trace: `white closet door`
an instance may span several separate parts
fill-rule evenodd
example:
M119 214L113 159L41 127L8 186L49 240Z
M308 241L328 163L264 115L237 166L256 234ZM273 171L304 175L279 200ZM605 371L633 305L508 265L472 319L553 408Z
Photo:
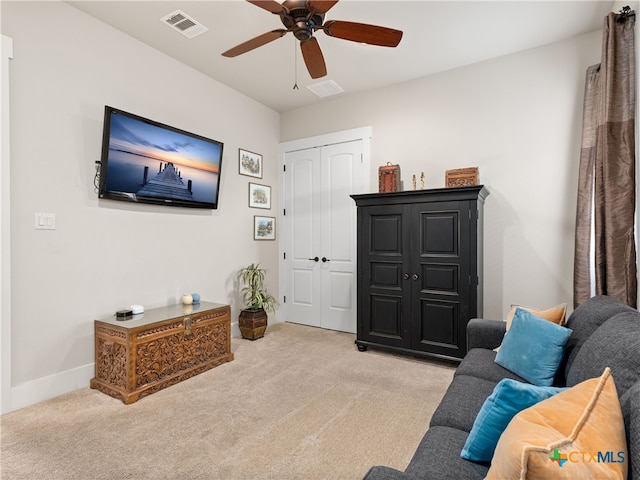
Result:
M369 173L363 163L362 140L358 140L285 153L285 219L287 235L285 246L286 259L284 263L285 275L286 321L355 333L356 329L356 213L355 204L350 195L361 191L363 181Z
M286 236L285 251L285 277L286 321L321 327L321 288L319 262L320 246L320 148L312 149L286 153L285 192L285 222L284 231Z

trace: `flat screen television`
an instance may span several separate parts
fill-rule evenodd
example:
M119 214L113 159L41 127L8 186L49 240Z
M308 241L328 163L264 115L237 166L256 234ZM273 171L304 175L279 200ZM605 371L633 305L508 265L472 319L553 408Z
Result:
M141 117L106 105L105 111L101 160L100 165L99 198L172 206L217 209L218 205L223 146L221 142Z

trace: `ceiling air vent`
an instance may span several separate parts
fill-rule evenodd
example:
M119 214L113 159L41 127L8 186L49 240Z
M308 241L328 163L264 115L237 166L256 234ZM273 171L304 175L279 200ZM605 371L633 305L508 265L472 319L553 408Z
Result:
M159 19L164 23L188 38L192 38L208 31L208 28L196 21L185 13L179 10L177 10Z
M317 96L321 98L338 94L344 92L344 89L332 80L328 80L320 82L314 84L308 85L307 88L311 91Z

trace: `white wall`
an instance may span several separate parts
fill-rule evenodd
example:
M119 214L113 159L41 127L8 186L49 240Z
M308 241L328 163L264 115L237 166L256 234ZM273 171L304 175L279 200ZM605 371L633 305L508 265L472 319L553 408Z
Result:
M13 54L13 44L12 39L0 34L0 185L0 364L0 407L6 403L10 403L11 379L11 325L10 321L11 307L10 230L10 193L9 132L10 120L9 83L8 66Z
M93 321L137 302L149 308L176 303L184 292L199 292L204 300L232 304L232 321L236 323L239 306L234 285L235 273L242 266L258 260L270 271L268 286L278 296L277 243L253 241L253 215L266 212L248 208L248 182L255 179L238 175L238 147L264 154L264 176L260 183L277 186L278 113L117 31L62 2L2 2L2 33L13 39L13 59L10 66L11 96L11 319L11 406L3 405L4 412L87 385L94 372ZM95 161L99 160L104 105L111 105L224 143L220 204L217 211L168 208L99 200L93 186ZM56 231L34 230L34 212L56 213ZM277 212L277 194L273 195L272 213Z
M512 303L544 307L566 302L572 305L573 247L577 176L580 148L584 79L586 67L600 61L601 32L593 32L565 41L362 94L338 97L315 106L284 113L281 117L281 137L284 141L367 125L372 125L372 185L377 185L377 168L389 162L400 164L404 189L411 189L411 176L425 172L427 188L443 187L446 169L475 166L480 169L480 181L491 191L485 205L484 292L484 317L503 318Z

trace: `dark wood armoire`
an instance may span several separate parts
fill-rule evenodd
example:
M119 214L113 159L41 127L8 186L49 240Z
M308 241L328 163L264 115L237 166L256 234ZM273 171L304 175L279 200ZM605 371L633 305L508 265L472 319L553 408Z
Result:
M381 347L397 351L452 360L460 360L467 353L466 326L470 319L482 315L482 298L483 207L488 191L483 185L376 194L353 195L357 208L358 223L357 334L356 343L361 352L370 347Z

